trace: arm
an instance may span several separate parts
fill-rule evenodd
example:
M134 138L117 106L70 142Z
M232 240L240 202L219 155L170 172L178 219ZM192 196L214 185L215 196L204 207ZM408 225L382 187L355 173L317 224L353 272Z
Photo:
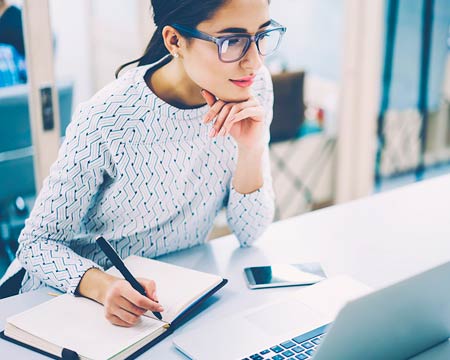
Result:
M156 285L153 280L143 279L137 279L144 288L146 292L147 296L143 296L133 288L128 281L114 277L98 269L90 268L84 275L79 285L79 293L84 296L92 299L104 305L105 316L112 324L127 327L135 325L139 320L140 316L144 314L147 310L162 312L165 310L158 302L156 294Z
M264 68L262 72L262 78L259 83L255 85L255 97L263 107L263 116L264 120L262 142L253 141L254 147L238 145L238 158L227 206L227 219L230 227L238 239L241 246L247 246L260 237L267 227L273 221L274 213L274 195L272 184L269 150L270 130L273 114L273 88L270 73Z
M263 173L263 158L264 148L249 149L240 147L238 149L238 158L236 168L233 179L232 184L236 191L242 194L249 194L261 188L264 184Z
M256 152L245 152L239 149L238 160L227 205L227 222L242 246L248 246L258 238L272 221L274 214L274 198L270 170L270 163L268 145L265 148Z
M42 281L63 291L88 297L104 305L106 318L113 324L128 327L137 323L141 315L148 310L162 312L163 308L157 302L155 281L144 279L139 279L147 293L147 297L140 294L126 281L104 273L96 263L77 254L72 248L75 244L74 236L80 229L84 219L102 184L104 172L108 172L112 177L113 171L113 163L108 149L99 135L99 127L96 118L100 114L91 114L90 106L83 106L75 116L67 130L65 141L59 152L58 159L51 168L49 177L45 181L34 208L19 239L18 258L24 268ZM87 246L93 246L90 242Z
M210 113L205 116L205 123L218 116L210 136L218 136L230 134L236 141L238 145L238 158L236 168L234 172L227 207L227 218L229 226L235 234L242 246L247 246L260 236L273 219L274 211L274 196L272 186L268 143L270 139L269 127L272 120L273 92L271 78L269 72L264 68L260 77L254 88L255 95L247 101L240 103L226 103L220 100L216 101L213 95L203 91L203 95L211 107Z
M91 117L90 106L80 106L67 130L66 136L55 163L51 167L49 176L45 180L42 188L36 200L35 205L20 235L17 256L22 265L30 274L49 285L64 291L74 294L81 278L89 268L101 268L91 260L82 257L72 250L74 236L79 230L93 198L97 193L99 188L103 181L103 174L111 163L108 150L102 141L98 131L96 121L87 121Z

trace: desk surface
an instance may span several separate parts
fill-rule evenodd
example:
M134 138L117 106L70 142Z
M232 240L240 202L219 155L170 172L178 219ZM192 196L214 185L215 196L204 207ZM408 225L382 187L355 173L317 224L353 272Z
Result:
M205 245L165 256L159 259L175 264L218 274L229 279L229 284L207 302L202 312L179 329L177 333L191 329L195 326L274 299L282 292L295 291L295 288L252 290L247 289L242 271L245 266L316 261L321 262L328 275L347 274L375 288L387 285L444 262L450 260L450 176L444 176L344 204L324 209L272 224L261 239L251 248L241 249L232 235L214 240ZM7 317L48 299L47 291L42 290L0 300L0 327L3 328ZM172 345L170 336L140 357L144 359L186 359ZM41 359L42 356L0 340L0 353L7 358Z

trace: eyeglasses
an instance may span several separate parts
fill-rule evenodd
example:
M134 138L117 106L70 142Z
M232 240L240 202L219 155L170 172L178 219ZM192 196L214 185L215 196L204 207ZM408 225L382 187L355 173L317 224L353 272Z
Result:
M256 44L259 54L263 56L267 56L275 52L279 46L282 38L285 33L287 28L273 20L271 20L270 25L272 28L259 32L254 35L246 34L237 34L218 37L214 37L198 30L189 28L178 24L171 25L182 34L186 36L212 42L216 44L218 48L218 56L221 61L227 63L235 62L241 60L245 55L250 47L252 42Z

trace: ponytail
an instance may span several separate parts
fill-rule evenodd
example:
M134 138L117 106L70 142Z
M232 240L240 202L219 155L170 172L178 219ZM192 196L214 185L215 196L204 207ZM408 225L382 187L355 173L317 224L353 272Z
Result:
M115 77L117 78L120 72L126 67L134 63L138 62L138 66L146 65L153 63L157 61L169 53L169 52L165 46L163 39L161 29L157 28L154 33L142 56L136 59L126 63L122 65L117 69L115 73Z
M157 28L150 41L142 57L138 64L138 66L154 63L169 53L164 43L162 35L162 29Z
M169 53L165 46L162 34L162 30L164 26L176 23L189 27L195 28L199 23L211 18L217 9L224 4L226 0L151 0L156 29L150 41L145 50L144 54L139 58L126 63L120 66L115 73L116 79L122 69L134 63L138 62L138 66L146 65L156 62Z

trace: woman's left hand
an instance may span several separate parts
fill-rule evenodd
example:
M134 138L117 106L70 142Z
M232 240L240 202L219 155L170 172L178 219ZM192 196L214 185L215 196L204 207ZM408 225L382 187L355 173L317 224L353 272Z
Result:
M256 98L252 97L247 101L235 103L227 103L221 100L217 100L214 95L206 90L202 90L202 94L210 107L210 111L206 115L204 119L204 123L208 123L217 118L210 133L210 137L223 136L230 134L236 141L239 147L243 147L247 149L254 149L264 147L264 117L265 113L263 108Z

